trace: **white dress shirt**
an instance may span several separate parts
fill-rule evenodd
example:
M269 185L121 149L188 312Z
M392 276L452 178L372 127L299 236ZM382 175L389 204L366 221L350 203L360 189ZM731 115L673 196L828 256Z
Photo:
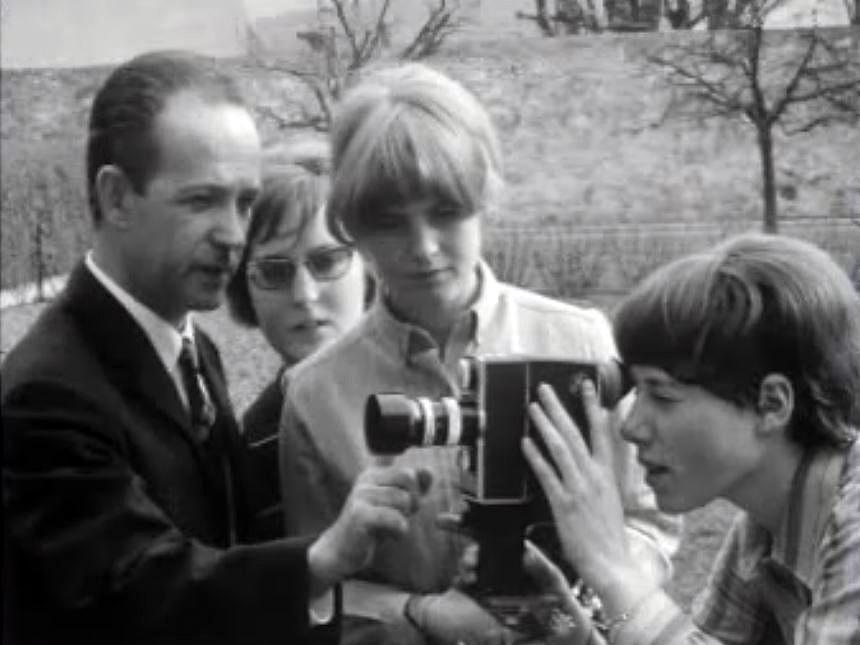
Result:
M186 316L179 330L130 294L96 264L91 250L85 257L85 264L87 268L104 288L115 297L142 329L152 345L160 361L171 378L185 407L188 408L188 400L178 362L183 344L183 338L188 338L194 343L194 330L190 313Z

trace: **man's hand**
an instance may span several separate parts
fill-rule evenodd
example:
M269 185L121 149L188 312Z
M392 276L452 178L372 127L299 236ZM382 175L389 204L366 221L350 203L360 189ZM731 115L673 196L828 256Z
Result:
M463 643L470 645L505 645L514 642L515 634L501 625L498 621L469 596L453 587L441 594L430 594L417 597L413 602L411 610L411 617L423 633L431 637L432 642L453 645Z
M430 488L432 477L428 470L397 467L371 467L360 474L336 521L309 548L308 557L311 580L311 597L318 596L335 584L366 566L372 558L377 544L381 539L402 537L408 530L410 517L418 509L421 499Z

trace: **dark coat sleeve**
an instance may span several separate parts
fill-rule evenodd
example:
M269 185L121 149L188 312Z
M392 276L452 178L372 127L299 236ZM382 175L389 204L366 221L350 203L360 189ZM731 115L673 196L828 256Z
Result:
M284 523L284 510L282 501L278 468L278 428L283 402L283 396L278 377L265 388L246 410L242 417L243 437L247 454L247 478L248 506L250 510L249 540L254 542L282 537L286 535Z
M259 544L214 548L182 533L150 495L148 483L132 469L120 434L110 427L117 420L71 383L27 382L3 393L3 490L7 546L14 560L20 598L36 600L43 615L58 619L41 627L65 631L62 642L77 642L77 635L88 634L87 642L118 642L255 644L297 642L308 639L308 596L307 540L277 540Z

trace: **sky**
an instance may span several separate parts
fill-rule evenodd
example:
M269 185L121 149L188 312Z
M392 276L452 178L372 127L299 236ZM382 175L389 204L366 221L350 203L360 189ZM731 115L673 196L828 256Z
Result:
M286 11L296 9L302 9L316 6L316 0L244 0L244 4L248 12L249 16L253 18L277 15Z
M7 68L34 67L61 67L114 64L148 49L185 47L216 55L232 56L243 53L244 24L248 21L294 11L315 9L318 0L1 0L0 5L0 66ZM791 27L812 16L812 7L818 7L818 25L845 24L845 0L785 0L785 4L772 18L770 26ZM532 0L482 0L480 14L486 30L497 31L502 15L514 20L515 9L532 7ZM423 6L427 0L397 0L401 8L413 6L403 14L423 15Z

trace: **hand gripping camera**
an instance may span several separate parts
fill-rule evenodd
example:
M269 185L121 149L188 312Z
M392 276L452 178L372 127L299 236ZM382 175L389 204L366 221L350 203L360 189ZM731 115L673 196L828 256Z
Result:
M601 405L612 408L631 388L630 376L619 362L596 363L548 359L525 356L465 357L460 364L460 396L436 399L412 397L397 393L377 393L368 398L365 410L365 434L369 449L376 454L398 454L411 447L461 446L461 486L466 506L460 525L479 543L476 594L484 600L521 597L530 587L522 568L525 536L530 538L551 553L557 550L557 539L546 499L521 452L521 440L524 435L532 436L543 450L543 444L528 415L528 405L537 398L536 388L542 383L550 384L589 443L589 432L579 387L586 378L596 385Z

